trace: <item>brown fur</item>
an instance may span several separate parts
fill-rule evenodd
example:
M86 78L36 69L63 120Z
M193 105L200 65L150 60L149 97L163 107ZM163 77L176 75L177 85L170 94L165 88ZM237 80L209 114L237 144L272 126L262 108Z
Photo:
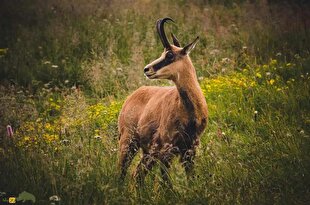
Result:
M195 149L199 142L199 137L206 127L208 114L206 101L200 88L193 65L188 55L181 55L182 48L171 46L173 51L176 55L177 60L173 63L155 72L152 68L152 63L147 66L150 68L148 74L155 74L148 78L154 79L158 78L172 80L176 86L172 87L165 87L145 86L141 87L128 97L124 104L120 114L118 123L120 136L119 142L120 152L121 179L123 180L126 174L127 168L140 147L143 151L143 156L136 170L135 175L138 182L142 182L148 170L150 170L157 160L166 166L162 168L163 179L167 182L168 178L165 168L169 168L172 157L176 155L180 155L180 160L184 166L187 174L190 175L193 165L193 158L195 154ZM165 50L162 56L166 54Z

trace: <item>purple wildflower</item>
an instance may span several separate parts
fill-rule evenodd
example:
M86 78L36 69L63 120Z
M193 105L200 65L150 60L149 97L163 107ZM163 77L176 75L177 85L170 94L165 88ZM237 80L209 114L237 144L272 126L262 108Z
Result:
M7 136L9 137L13 137L13 130L11 126L9 125L7 125Z

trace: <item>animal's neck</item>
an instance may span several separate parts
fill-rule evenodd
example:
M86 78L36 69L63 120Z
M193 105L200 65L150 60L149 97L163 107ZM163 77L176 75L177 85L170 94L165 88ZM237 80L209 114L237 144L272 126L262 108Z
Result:
M202 92L198 82L194 67L193 66L190 60L189 60L183 65L185 66L182 73L179 73L177 78L173 80L176 85L177 88L180 96L180 100L183 106L184 106L191 118L197 118L199 114L204 108L205 104L205 100Z

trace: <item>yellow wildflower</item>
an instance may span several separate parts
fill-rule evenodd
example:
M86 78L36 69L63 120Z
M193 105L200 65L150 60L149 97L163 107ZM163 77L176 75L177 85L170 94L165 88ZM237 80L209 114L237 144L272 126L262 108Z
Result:
M275 59L271 59L270 65L274 66L275 65L277 64L277 60Z
M262 78L262 75L260 73L256 73L256 77L261 78Z
M45 126L46 129L50 131L51 130L52 130L51 124L50 123L46 123Z
M24 141L29 141L30 139L30 137L29 136L25 136L24 139Z
M275 81L276 80L272 79L269 81L270 85L273 85Z

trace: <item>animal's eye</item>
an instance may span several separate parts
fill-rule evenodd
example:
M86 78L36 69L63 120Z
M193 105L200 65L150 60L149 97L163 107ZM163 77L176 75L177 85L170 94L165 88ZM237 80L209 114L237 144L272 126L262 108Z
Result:
M174 55L172 52L168 52L166 55L166 58L171 59L175 56Z

